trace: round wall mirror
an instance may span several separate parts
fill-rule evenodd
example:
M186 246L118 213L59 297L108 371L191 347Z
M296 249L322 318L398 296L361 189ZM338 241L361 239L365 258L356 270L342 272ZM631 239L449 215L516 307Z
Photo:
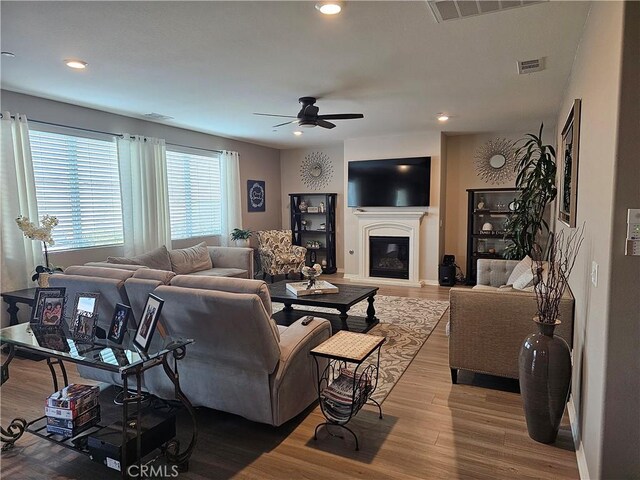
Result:
M515 178L517 160L516 160L514 144L508 140L499 138L494 140L490 140L476 151L474 161L477 174L488 183L497 184L503 184L509 182Z
M310 175L316 178L321 176L322 174L322 167L320 164L316 164L312 166L309 172Z
M506 158L504 155L500 154L495 154L497 155L494 155L490 158L489 163L492 168L498 169L503 167L506 163Z
M328 155L323 152L312 152L306 155L300 166L300 177L302 182L309 188L313 190L319 190L326 187L329 183L333 175L333 165Z

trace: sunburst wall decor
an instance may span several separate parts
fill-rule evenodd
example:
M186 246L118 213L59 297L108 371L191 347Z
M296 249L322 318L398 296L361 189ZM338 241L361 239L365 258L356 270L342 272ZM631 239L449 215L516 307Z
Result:
M313 190L318 190L327 186L333 175L333 166L329 156L322 152L312 152L305 156L305 157L301 164L300 173L301 181L309 188Z
M487 182L493 184L500 184L514 179L516 172L516 165L515 150L513 142L503 138L499 138L494 140L490 140L484 145L477 149L474 160L476 170L478 175Z

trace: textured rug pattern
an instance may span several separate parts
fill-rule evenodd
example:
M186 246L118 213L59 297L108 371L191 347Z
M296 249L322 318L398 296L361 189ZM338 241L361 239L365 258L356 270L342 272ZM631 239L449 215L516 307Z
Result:
M375 300L376 316L381 322L367 333L374 335L386 336L386 341L381 350L379 382L373 398L380 403L385 399L406 370L449 306L449 302L416 298L377 295ZM360 302L349 310L349 315L366 316L367 302ZM336 313L335 310L318 307L305 307L305 310ZM282 304L273 303L274 312L283 308Z

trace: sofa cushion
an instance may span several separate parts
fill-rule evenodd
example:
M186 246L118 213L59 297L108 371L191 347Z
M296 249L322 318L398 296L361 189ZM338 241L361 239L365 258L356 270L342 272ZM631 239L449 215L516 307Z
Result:
M218 277L231 277L247 279L247 271L243 269L233 268L223 268L217 267L214 268L197 272L193 272L189 275L207 276Z
M153 269L172 271L171 262L167 248L164 245L147 253L131 257L107 257L107 263L122 264L135 265L137 264L146 266Z
M215 290L233 293L252 293L259 296L269 316L272 314L272 304L268 288L265 282L261 280L253 280L215 276L202 276L193 274L191 275L179 275L173 278L170 284L174 286L189 288L195 288L209 290Z
M64 271L64 275L72 275L90 277L106 278L123 281L131 277L134 273L134 271L122 269L87 266L69 266Z
M143 268L136 271L135 272L132 278L135 278L145 280L154 280L159 282L162 284L169 284L170 280L176 275L173 271L160 270L147 268Z
M205 241L190 248L176 249L169 251L169 255L171 264L171 270L177 274L187 274L210 269L213 267L211 258L208 251Z
M531 258L527 255L515 266L510 275L506 283L509 285L513 285L517 279L521 277L524 274L528 274L528 275L532 281L533 277L532 270L531 270L533 262Z

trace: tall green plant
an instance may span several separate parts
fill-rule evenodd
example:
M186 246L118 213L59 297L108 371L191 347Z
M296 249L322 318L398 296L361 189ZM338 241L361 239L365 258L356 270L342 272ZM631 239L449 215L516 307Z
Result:
M513 242L505 248L504 257L510 259L519 259L532 254L537 234L548 232L549 226L543 217L546 206L556 198L557 193L556 182L556 174L555 149L550 145L544 145L542 141L543 123L538 135L528 134L521 141L525 143L516 150L517 170L516 186L519 190L519 194L514 211L507 221L505 226L506 236L510 236Z

